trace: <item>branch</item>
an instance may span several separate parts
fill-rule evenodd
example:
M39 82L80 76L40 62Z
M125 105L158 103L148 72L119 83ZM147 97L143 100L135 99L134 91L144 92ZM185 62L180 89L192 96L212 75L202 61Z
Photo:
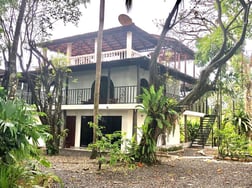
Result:
M216 0L218 13L218 22L220 25L223 35L223 42L221 47L219 51L213 58L210 63L211 64L217 60L222 57L225 51L228 38L227 40L227 31L222 21L222 11L221 4L220 0Z
M247 30L249 14L250 10L250 7L252 2L251 2L247 4L248 5L244 8L243 21L243 27L242 32L239 39L234 46L234 47L229 50L226 54L226 55L221 58L220 58L214 62L211 62L210 68L211 67L215 69L218 65L219 64L221 65L227 62L232 56L240 47L244 42ZM241 1L243 0L239 0Z

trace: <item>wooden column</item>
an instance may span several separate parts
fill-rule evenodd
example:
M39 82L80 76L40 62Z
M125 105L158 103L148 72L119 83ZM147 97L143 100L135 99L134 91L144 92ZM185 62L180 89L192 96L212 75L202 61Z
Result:
M130 32L127 32L126 45L126 51L127 49L126 54L126 58L130 58L132 55L131 56L132 48L132 32L128 31Z

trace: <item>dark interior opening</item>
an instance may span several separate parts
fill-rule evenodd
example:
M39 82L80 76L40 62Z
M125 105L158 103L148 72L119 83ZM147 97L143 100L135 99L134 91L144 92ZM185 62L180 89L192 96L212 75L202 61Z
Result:
M111 134L116 131L121 131L122 116L104 116L102 117L101 117L99 121L99 125L105 127L102 129L102 133L105 134ZM92 143L93 139L93 128L90 127L88 123L93 121L93 116L82 116L81 121L81 131L80 146L83 147L87 147L88 145L88 144Z
M106 76L102 76L101 78L100 85L100 99L99 97L100 104L107 104L107 100L111 100L114 99L114 85L112 81L107 77ZM94 95L95 81L94 81L91 88L91 101L94 101Z

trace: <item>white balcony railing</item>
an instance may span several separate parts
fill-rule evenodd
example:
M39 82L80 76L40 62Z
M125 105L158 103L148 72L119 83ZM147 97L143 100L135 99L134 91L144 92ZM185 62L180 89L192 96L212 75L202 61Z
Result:
M129 58L144 56L139 53L136 51L132 50L128 58L127 55L127 49L120 49L122 50L117 50L105 52L102 53L102 61L108 61L124 59ZM86 55L74 56L70 57L70 65L76 65L87 64L91 64L96 62L96 58L95 54L90 54Z

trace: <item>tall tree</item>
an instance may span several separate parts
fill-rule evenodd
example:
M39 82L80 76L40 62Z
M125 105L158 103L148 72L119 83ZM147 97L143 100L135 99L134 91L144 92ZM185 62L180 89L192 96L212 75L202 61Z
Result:
M139 146L138 155L144 155L139 159L143 162L152 164L157 162L155 152L155 148L157 141L158 136L163 133L167 129L166 120L174 118L167 117L172 114L164 113L164 110L168 112L168 108L169 104L168 100L159 94L164 90L160 89L161 84L161 80L158 74L158 70L157 59L160 53L161 48L167 33L170 30L177 24L177 19L180 3L181 5L182 0L176 0L174 5L166 20L156 47L153 54L152 54L149 66L149 81L152 86L150 90L150 95L156 97L149 97L150 100L146 100L145 105L146 106L142 108L147 108L149 113L146 113L145 123L142 128L143 128L143 134ZM125 4L129 11L132 5L132 0L126 0ZM152 109L154 109L159 109L156 111ZM161 109L159 105L162 105ZM148 97L148 92L146 91ZM162 117L160 119L159 115ZM175 122L173 119L173 123Z
M53 136L47 146L52 154L58 153L59 147L59 140L62 130L62 113L61 108L63 96L63 84L66 78L67 70L63 68L58 63L57 67L53 62L48 60L38 49L38 44L50 37L50 32L53 28L53 24L58 21L77 23L81 14L78 5L84 2L83 0L77 1L66 1L28 0L25 0L24 13L20 13L19 4L7 4L10 6L6 6L6 11L1 14L0 24L3 29L1 41L1 48L5 62L7 74L15 74L14 78L17 79L16 69L16 61L18 60L24 76L28 83L28 86L32 94L32 98L38 111L44 113L39 117L42 123L50 126L50 132ZM17 24L16 18L21 22L19 35L12 29L17 27L16 22ZM38 72L30 72L34 62L37 62L38 68ZM5 77L3 81L7 86L11 84L9 79ZM12 96L15 96L15 86L11 86L12 92ZM15 50L12 50L14 44L17 45ZM19 14L23 14L23 17L19 19ZM19 40L18 41L14 41L16 35ZM11 69L8 67L13 65L15 67ZM11 65L9 59L13 60ZM58 59L61 63L63 60ZM22 3L23 1L16 1Z
M150 73L149 74L149 79L150 85L154 85L156 87L154 88L159 88L160 86L157 69L157 59L160 53L161 48L165 38L168 31L172 29L177 22L177 17L179 9L179 5L181 4L182 0L176 0L175 4L172 9L165 21L158 43L155 49L153 54L152 54L150 63L149 68Z
M181 101L180 100L180 105L190 105L192 104L201 97L207 92L215 89L218 78L221 71L222 66L241 48L248 33L248 28L250 31L249 17L250 9L252 1L248 1L240 0L235 2L227 0L224 1L216 0L211 5L215 12L211 16L209 20L204 14L203 16L203 11L199 9L195 9L194 16L196 20L200 21L201 25L206 25L205 30L203 31L205 35L197 40L198 52L196 56L201 62L203 64L207 64L201 72L200 76L197 83L191 92ZM206 33L207 28L210 32ZM212 25L209 28L209 22Z
M8 59L4 55L5 61L5 67L8 69L5 72L3 85L6 90L7 90L9 99L13 99L15 96L16 91L18 82L17 77L17 71L16 60L18 47L21 30L22 25L26 7L26 0L22 0L19 5L19 11L17 19L15 24L14 31L14 35L12 36L8 36L7 34L6 38L9 38L8 42L8 46L7 46L9 54ZM2 27L5 31L7 29L2 23ZM6 34L6 32L3 33Z
M205 26L206 30L200 31L197 36L200 42L199 45L204 50L204 41L209 39L210 36L219 37L215 40L216 44L209 49L212 54L205 53L207 65L201 73L198 81L196 85L193 89L178 105L190 105L192 104L207 92L216 88L216 83L222 67L236 52L242 45L245 39L249 25L248 23L249 19L250 7L252 2L241 0L238 1L224 0L225 1L215 0L215 2L209 1L193 1L191 2L196 4L189 10L183 14L180 15L181 21L192 15L192 20L197 20L198 26L202 25ZM164 38L171 29L173 27L178 23L177 17L181 0L177 0L171 12L168 16L163 26L163 29L157 46L151 59L150 68L150 83L159 88L157 69L157 60ZM208 4L212 6L213 13L208 21L203 14L199 15L200 11L203 13L208 8ZM154 131L150 129L157 129L157 126L149 126L147 132ZM204 4L203 9L198 9L198 4L203 3ZM210 31L213 33L206 35L206 31ZM208 29L209 23L214 25L209 28ZM205 51L199 49L200 53ZM210 78L214 75L214 79Z
M94 101L93 122L96 125L98 125L99 107L100 89L101 72L102 58L102 46L103 32L104 22L105 4L105 0L100 0L100 5L99 24L97 40L97 45L96 64L96 77L95 82ZM94 126L93 129L93 143L95 143L97 139L96 129L95 127L97 126ZM91 157L92 158L96 158L96 152L94 148Z
M10 0L6 0L4 5L0 8L0 27L2 28L1 39L1 51L3 55L4 62L5 68L5 74L2 83L3 87L8 91L9 98L14 98L16 93L17 83L18 85L17 72L17 60L21 61L20 60L25 56L22 54L24 51L21 46L20 43L27 45L27 38L34 37L36 29L36 38L31 38L36 42L41 42L42 38L47 39L49 38L44 38L50 36L49 30L53 29L53 25L56 21L61 20L65 22L65 23L70 21L74 22L78 21L81 14L78 5L86 1L87 0L69 1L65 1L55 0L57 1L37 0L34 1L30 0L16 0L14 1ZM32 26L34 30L32 31L33 35L25 33L24 30L27 29L27 24L25 27L23 22L29 22L29 30ZM34 15L29 18L32 14ZM34 16L35 11L36 15ZM36 9L34 8L36 5Z
M207 92L216 89L217 82L221 67L242 47L246 36L250 34L251 27L249 23L249 17L251 1L240 0L236 1L226 0L222 1L216 0L215 1L209 0L203 1L190 1L190 5L184 7L179 14L178 24L173 27L168 34L176 37L181 41L185 42L189 46L195 48L195 43L197 48L195 58L198 65L203 67L203 71L201 73L199 81L193 91L183 100L179 103L182 104L189 105L193 103ZM156 23L163 27L164 23Z

